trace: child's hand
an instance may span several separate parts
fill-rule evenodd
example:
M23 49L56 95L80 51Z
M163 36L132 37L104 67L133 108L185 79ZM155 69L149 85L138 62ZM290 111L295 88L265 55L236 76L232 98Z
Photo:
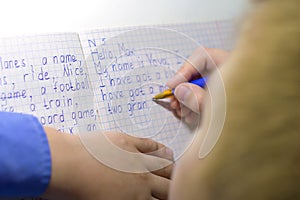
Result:
M199 114L201 109L201 105L203 102L205 91L204 89L196 85L186 82L201 77L207 76L218 66L222 65L229 56L229 52L220 49L206 48L199 47L193 53L179 70L174 77L167 82L167 86L170 88L176 88L174 92L175 98L172 99L170 105L176 112L177 115L183 119L187 123L191 125L197 125L199 122Z
M167 160L172 163L172 152L161 144L149 139L137 138L125 134L114 132L104 134L111 142L118 147L129 152L141 153L144 157L140 160L127 160L128 163L138 163L146 169L145 172L137 173L124 172L111 168L95 159L85 148L77 135L72 135L60 133L53 129L49 128L45 128L50 143L52 162L52 175L50 184L44 196L50 199L94 200L99 199L129 200L140 199L167 199L171 173L172 169L172 165L167 166L161 169L154 171L147 170L157 163ZM111 153L110 148L113 146L104 146L102 153L107 154ZM148 153L154 152L160 149L165 150L151 155L145 155ZM94 141L97 143L97 136Z

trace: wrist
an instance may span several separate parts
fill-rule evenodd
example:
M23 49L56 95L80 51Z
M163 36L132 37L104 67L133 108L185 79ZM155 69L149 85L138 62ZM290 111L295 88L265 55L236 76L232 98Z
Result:
M78 162L78 155L82 153L83 149L78 135L72 135L60 132L54 129L46 127L45 131L48 138L50 148L52 164L52 169L50 182L48 188L43 196L47 198L59 198L68 199L73 197L75 189L73 183L73 178L75 178L77 170L76 170L81 162Z

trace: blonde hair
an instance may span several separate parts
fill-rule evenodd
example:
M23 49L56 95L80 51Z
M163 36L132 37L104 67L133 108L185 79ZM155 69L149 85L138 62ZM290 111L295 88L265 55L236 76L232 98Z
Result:
M207 166L201 174L201 182L207 187L209 199L240 199L271 200L282 199L300 199L300 72L300 0L266 0L264 1L257 1L250 17L245 23L241 32L241 37L232 55L232 59L226 65L233 64L234 74L225 80L227 99L227 116L222 135L218 143L207 159Z

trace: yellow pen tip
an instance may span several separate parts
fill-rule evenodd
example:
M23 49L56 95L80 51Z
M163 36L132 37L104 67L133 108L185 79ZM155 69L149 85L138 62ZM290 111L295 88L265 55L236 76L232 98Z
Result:
M165 90L165 91L156 95L152 98L154 100L161 99L171 96L172 94L173 96L172 91L170 88L169 90Z

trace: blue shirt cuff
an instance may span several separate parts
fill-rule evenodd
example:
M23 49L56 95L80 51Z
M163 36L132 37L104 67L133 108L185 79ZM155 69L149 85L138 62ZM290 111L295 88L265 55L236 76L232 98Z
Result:
M51 160L50 149L47 137L42 126L36 117L30 115L15 113L0 112L0 196L5 197L32 196L38 196L44 193L47 188L50 181L51 173Z

